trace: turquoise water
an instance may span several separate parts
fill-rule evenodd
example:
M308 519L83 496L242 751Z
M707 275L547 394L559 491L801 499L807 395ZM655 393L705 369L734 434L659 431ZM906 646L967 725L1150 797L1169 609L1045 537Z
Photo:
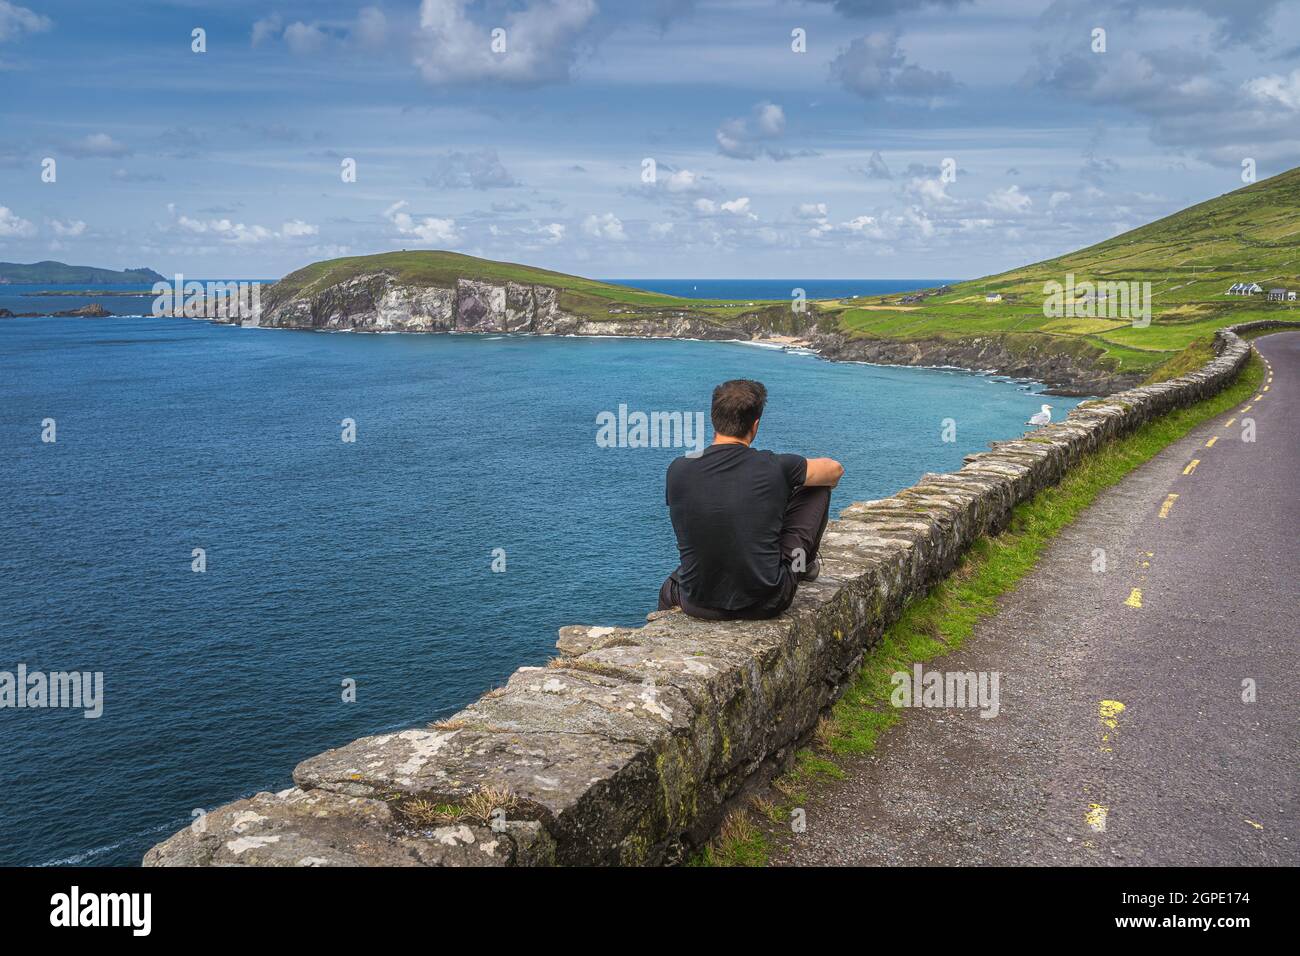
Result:
M676 556L663 498L663 471L680 449L597 447L596 416L606 410L707 412L710 388L727 377L759 377L771 391L760 446L840 458L848 469L833 505L888 495L928 472L958 468L963 455L1018 432L1042 399L1017 384L956 372L849 365L743 344L605 339L331 334L229 328L176 319L0 319L0 669L103 671L103 715L85 720L80 711L0 709L0 863L135 864L147 846L189 822L191 811L286 784L296 761L365 734L429 721L452 713L523 665L543 663L564 623L636 625L649 609ZM942 419L957 422L957 442L940 441ZM341 420L356 421L356 442L341 442ZM194 548L206 549L206 572L191 571ZM57 442L40 441L46 418L55 419ZM341 700L344 679L356 680L356 702ZM505 549L506 571L493 573L494 549Z

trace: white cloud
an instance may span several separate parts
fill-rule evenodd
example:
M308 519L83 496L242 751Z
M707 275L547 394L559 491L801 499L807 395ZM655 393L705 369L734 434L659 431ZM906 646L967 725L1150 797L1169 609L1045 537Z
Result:
M581 225L583 233L594 238L598 238L613 241L622 241L626 239L622 221L612 213L606 213L600 216L594 214L588 215Z
M1028 211L1032 205L1031 197L1021 192L1018 186L1014 184L1006 188L989 193L986 199L987 206L996 211L1014 214L1020 214Z
M470 188L481 190L496 188L508 188L520 185L503 165L495 149L484 148L467 152L453 151L434 157L431 175L424 181L431 187L447 189Z
M954 90L957 84L947 71L929 71L909 62L899 47L897 33L877 31L855 39L830 64L831 74L846 90L868 99L884 96L897 96L913 98L930 98Z
M566 227L562 224L553 222L539 226L537 230L543 241L549 244L558 243L564 239L566 231Z
M34 33L48 31L52 26L52 21L46 16L38 14L27 8L11 3L6 0L0 0L0 42L18 38L26 33Z
M1300 68L1288 75L1270 75L1258 77L1247 81L1244 85L1245 90L1253 97L1270 105L1279 104L1291 110L1300 110Z
M76 220L67 222L54 219L48 221L55 234L60 237L77 237L82 235L86 231L87 225L84 221Z
M199 220L181 214L175 222L183 230L191 233L203 235L211 234L224 241L241 244L254 244L274 238L274 234L271 230L259 225L248 225L227 219Z
M673 171L664 181L665 187L670 193L689 193L701 191L706 188L701 178L695 173L687 169Z
M946 193L947 183L938 178L925 177L910 179L904 188L905 193L912 195L918 198L926 205L938 206L955 202L953 198Z
M286 27L283 34L284 39L291 52L300 55L305 55L318 52L324 48L328 36L316 25L297 21Z
M790 158L792 154L771 144L784 135L786 124L785 114L782 106L763 100L754 106L749 117L728 119L717 129L715 136L720 152L727 157L742 159L754 159L764 155L777 160Z
M294 220L286 221L281 228L281 235L290 238L294 238L317 235L319 231L318 227L300 220Z
M842 227L850 232L859 233L874 238L883 238L884 234L878 222L877 217L862 215L843 223Z
M31 222L20 217L5 206L0 206L0 237L22 237L34 235L36 230Z
M739 197L733 200L720 202L705 198L696 199L694 206L696 212L704 216L714 216L724 214L755 220L759 218L750 210L750 197Z
M222 242L237 245L253 245L275 240L292 239L318 235L318 227L297 219L284 222L279 231L257 224L247 224L226 218L199 219L178 212L174 203L169 203L167 208L174 221L175 227L185 233L212 237Z
M407 201L402 200L393 204L385 210L384 216L395 226L400 234L407 236L413 236L427 243L454 243L459 241L455 220L450 218L424 217L418 221L402 210L408 205Z
M80 158L117 158L130 155L132 151L127 145L115 140L108 134L102 132L89 135L73 143L68 144L66 148L73 155Z
M282 20L279 14L272 14L271 16L257 20L253 26L251 36L251 44L256 47L266 40L273 39L280 34L282 27Z
M349 41L364 50L373 52L382 50L389 39L389 24L386 16L380 8L373 6L361 8L354 23L346 24L296 21L286 26L280 14L275 13L254 22L251 33L251 45L257 47L268 41L282 39L293 54L300 55L311 55Z
M585 32L599 12L595 0L536 0L507 13L491 26L477 24L466 15L467 0L422 0L416 64L427 81L440 86L490 82L527 86L566 81L587 37ZM505 52L495 52L492 47L492 29L504 29Z

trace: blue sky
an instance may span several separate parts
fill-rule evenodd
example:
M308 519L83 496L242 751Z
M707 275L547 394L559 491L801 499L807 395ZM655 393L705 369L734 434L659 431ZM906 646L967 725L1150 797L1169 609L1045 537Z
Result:
M317 259L405 248L443 248L599 277L962 278L998 271L1086 245L1242 185L1242 160L1253 160L1260 179L1300 164L1300 4L1268 0L808 0L796 3L580 0L317 2L147 0L129 3L0 1L0 261L52 259L119 268L146 265L168 274L272 278ZM195 28L206 30L206 53L191 50ZM343 160L356 160L356 182L341 179ZM45 159L55 160L55 182L41 181ZM495 28L504 30L504 53L491 48ZM1095 51L1094 29L1105 29L1105 52ZM806 52L792 50L796 29L806 35ZM643 182L646 159L654 160L654 182Z

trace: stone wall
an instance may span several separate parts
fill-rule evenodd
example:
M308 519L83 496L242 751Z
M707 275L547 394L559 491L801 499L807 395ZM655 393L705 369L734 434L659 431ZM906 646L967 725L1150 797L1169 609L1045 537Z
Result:
M672 862L712 833L729 803L785 767L903 606L948 573L974 539L1003 529L1014 506L1055 482L1085 453L1163 413L1213 395L1238 374L1251 348L1230 329L1216 335L1217 358L1192 374L1161 384L1135 388L1074 408L1066 419L969 457L958 473L928 475L891 498L852 504L826 529L819 580L801 585L794 607L778 619L761 622L704 622L676 612L656 612L639 628L573 626L560 629L557 658L546 667L521 667L505 684L439 724L367 737L303 761L293 772L294 787L221 806L146 853L145 865L651 865ZM1263 321L1239 329L1288 325Z

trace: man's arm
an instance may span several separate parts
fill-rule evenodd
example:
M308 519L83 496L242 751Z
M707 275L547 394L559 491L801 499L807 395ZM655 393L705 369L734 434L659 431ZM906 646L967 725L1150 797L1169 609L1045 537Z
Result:
M844 473L843 465L831 458L808 458L804 485L818 487L835 487Z

